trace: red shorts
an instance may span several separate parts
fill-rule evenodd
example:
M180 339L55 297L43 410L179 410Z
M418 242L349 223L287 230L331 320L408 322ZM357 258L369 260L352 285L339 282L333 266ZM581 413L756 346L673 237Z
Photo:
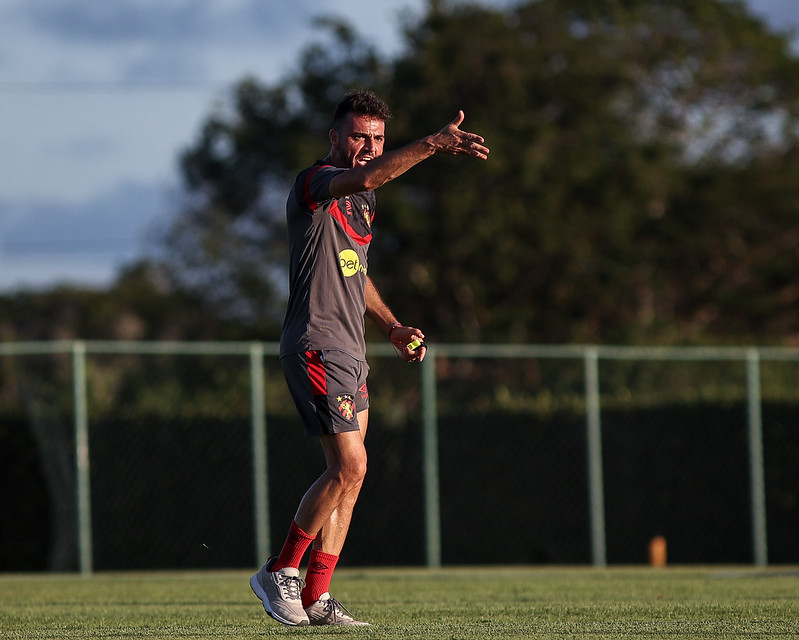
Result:
M286 355L280 361L290 393L300 415L306 434L315 436L360 430L356 415L369 407L369 396L366 382L369 370L368 363L356 359L341 351L315 351Z

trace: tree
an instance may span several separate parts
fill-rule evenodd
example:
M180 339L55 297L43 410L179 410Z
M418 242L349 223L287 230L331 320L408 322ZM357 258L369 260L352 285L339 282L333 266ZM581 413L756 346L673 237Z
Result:
M799 132L799 65L784 37L772 33L739 3L716 0L538 0L502 10L471 4L431 0L424 17L405 26L406 51L390 63L383 62L344 23L327 21L336 36L330 46L309 49L296 76L271 89L250 78L237 85L232 112L214 114L204 126L199 142L181 157L190 203L174 226L168 246L182 259L181 276L244 317L263 315L279 320L285 250L282 227L284 198L295 172L326 152L327 120L335 102L348 87L367 86L386 96L396 116L389 126L389 148L439 128L462 107L468 128L484 135L493 151L488 163L470 163L435 157L381 190L371 260L376 281L400 317L441 341L716 341L788 339L799 299L791 277L797 266L795 215L799 202L797 139Z
M251 332L244 333L240 324L225 320L214 306L202 297L182 289L172 278L165 267L150 261L141 261L125 267L118 276L113 287L106 291L65 286L43 291L22 291L0 297L0 336L6 342L25 341L88 339L103 340L207 340L247 338Z

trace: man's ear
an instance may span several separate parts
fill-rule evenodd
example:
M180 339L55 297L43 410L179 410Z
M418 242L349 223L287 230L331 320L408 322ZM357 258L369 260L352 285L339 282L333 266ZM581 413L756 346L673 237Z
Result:
M338 146L339 138L338 132L334 129L331 128L329 131L329 140L331 144L332 147L336 147Z

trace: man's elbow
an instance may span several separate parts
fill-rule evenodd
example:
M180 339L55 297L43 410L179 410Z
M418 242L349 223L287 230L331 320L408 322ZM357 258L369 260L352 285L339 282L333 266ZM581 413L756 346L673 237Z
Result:
M391 179L391 176L381 167L379 171L377 167L371 167L367 164L364 166L356 167L348 173L348 177L353 180L353 188L357 189L357 192L374 190L380 187Z
M369 176L365 176L361 183L361 191L367 191L374 190L382 186L392 178L388 177L373 175Z
M354 169L338 175L330 183L329 188L330 192L333 197L343 197L357 193L374 190L386 183L389 180L370 172L364 172Z

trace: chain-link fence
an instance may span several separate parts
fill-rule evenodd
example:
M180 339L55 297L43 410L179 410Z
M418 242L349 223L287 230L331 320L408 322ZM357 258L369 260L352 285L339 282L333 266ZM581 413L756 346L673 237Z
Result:
M799 516L799 351L783 349L683 349L513 345L437 345L421 366L402 363L386 345L370 346L369 469L341 561L349 565L419 565L501 563L618 564L647 562L647 543L657 534L667 538L670 563L798 563L795 540ZM324 467L318 443L304 436L282 379L275 343L185 343L55 342L0 344L0 571L254 567L280 546L300 497Z

